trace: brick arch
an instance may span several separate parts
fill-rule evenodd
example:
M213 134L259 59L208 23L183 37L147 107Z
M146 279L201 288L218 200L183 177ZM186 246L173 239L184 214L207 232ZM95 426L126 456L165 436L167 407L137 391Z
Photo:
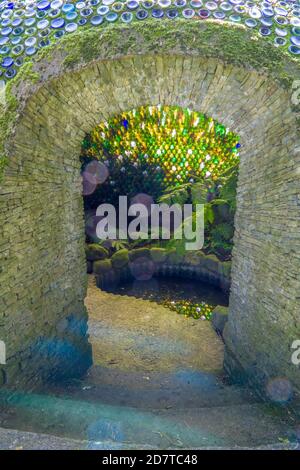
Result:
M57 63L55 72L45 72L45 62L38 65L44 74L39 86L16 84L15 93L19 101L26 96L7 146L9 162L0 191L0 224L3 236L1 240L0 304L3 315L0 332L7 345L8 364L2 367L8 383L15 383L21 369L28 378L61 374L70 375L82 372L90 364L90 350L86 334L87 315L83 304L86 291L83 214L81 191L79 153L82 139L96 124L116 114L144 105L166 104L187 107L208 114L240 135L242 144L237 201L236 227L230 302L230 316L226 332L226 368L233 374L243 371L261 390L271 377L286 376L296 390L300 388L299 371L291 363L291 342L300 337L299 310L300 264L299 179L300 175L299 138L289 93L271 77L243 67L225 63L215 58L169 52L162 54L135 54L95 60L89 64L80 63L71 71L61 70Z

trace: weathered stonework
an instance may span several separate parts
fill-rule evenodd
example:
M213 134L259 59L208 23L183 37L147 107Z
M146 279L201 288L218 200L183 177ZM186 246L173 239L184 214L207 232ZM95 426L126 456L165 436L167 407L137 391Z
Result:
M86 315L83 302L86 291L83 218L78 159L82 139L96 124L112 116L139 106L163 104L184 106L208 114L240 135L242 146L237 201L236 226L229 316L225 338L227 351L224 365L233 372L237 363L262 392L270 378L282 376L289 380L296 392L300 390L300 369L291 363L291 343L300 337L300 212L299 188L300 178L300 147L296 108L291 101L293 79L299 79L299 65L280 53L261 48L259 40L253 41L248 33L228 45L217 36L213 47L208 47L213 36L206 34L206 28L187 22L183 28L180 23L168 32L162 26L118 28L90 37L90 43L73 35L70 41L62 41L57 49L46 53L33 66L32 75L20 74L8 89L7 123L2 128L2 144L9 159L0 191L0 251L1 261L0 284L0 339L6 340L8 359L2 374L10 383L15 383L21 369L33 374L42 369L46 375L65 368L65 373L79 371L88 365L88 343L82 332L78 335L70 325L74 317L86 323ZM73 361L72 354L59 354L56 347L50 363L39 358L49 357L48 342L64 340L66 330L71 346L76 345L77 361ZM36 353L40 338L46 345L42 355ZM258 71L259 64L263 64L263 71Z
M223 262L213 255L206 255L200 251L193 251L189 252L185 255L178 254L175 250L167 250L160 248L142 248L130 250L123 249L112 255L111 259L107 259L99 262L96 259L87 261L87 272L95 274L98 287L110 287L112 283L118 285L120 281L134 279L135 269L139 269L141 274L146 273L151 273L156 276L179 277L206 282L222 289L225 293L229 292L231 280L231 261ZM90 251L88 247L93 245L87 245L86 253Z

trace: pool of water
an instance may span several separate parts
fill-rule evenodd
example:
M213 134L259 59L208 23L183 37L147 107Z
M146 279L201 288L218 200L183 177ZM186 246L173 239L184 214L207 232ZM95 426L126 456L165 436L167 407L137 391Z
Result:
M145 281L141 280L137 280L127 281L116 287L107 289L109 292L120 295L125 295L152 301L162 305L180 314L198 319L210 320L213 309L218 305L228 306L228 296L219 289L206 283L198 281L185 280L181 278L173 278L162 277L160 278L154 278Z

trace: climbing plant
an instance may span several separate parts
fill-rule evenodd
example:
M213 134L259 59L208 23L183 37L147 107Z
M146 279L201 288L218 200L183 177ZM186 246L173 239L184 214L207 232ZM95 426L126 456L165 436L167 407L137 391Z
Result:
M182 186L176 187L170 187L165 190L164 194L160 197L159 202L164 202L170 204L178 203L183 204L189 203L196 204L204 204L205 241L204 248L208 253L214 253L220 257L226 259L230 258L233 245L234 225L234 218L236 207L236 192L238 172L238 163L226 172L215 180L209 179L204 181L200 179ZM175 240L173 239L165 243L168 247L174 247L180 251L184 250L185 240Z

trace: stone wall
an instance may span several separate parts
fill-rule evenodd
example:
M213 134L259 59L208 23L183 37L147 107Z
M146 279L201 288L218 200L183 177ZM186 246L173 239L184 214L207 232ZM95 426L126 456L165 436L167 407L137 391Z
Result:
M283 375L296 392L300 387L299 369L291 363L291 343L300 337L299 310L300 237L299 196L300 163L299 138L295 110L291 102L292 79L299 77L299 67L294 63L286 64L284 55L263 49L258 40L252 41L249 34L222 51L222 36L214 35L216 47L210 47L204 28L190 22L166 32L163 26L121 28L94 35L84 48L67 40L49 56L43 56L31 67L35 78L21 74L9 90L15 97L14 113L5 132L5 146L9 161L0 192L0 254L1 258L0 291L1 318L0 323L0 338L7 342L8 365L1 367L9 382L15 382L21 369L34 373L38 349L54 363L44 361L42 367L52 373L67 364L71 372L78 367L71 355L59 355L59 345L69 337L71 346L78 345L78 363L87 366L89 345L83 335L85 328L72 330L72 318L79 319L79 324L85 325L86 315L83 305L86 287L85 274L83 220L78 157L82 139L96 124L116 114L143 105L165 104L186 107L208 114L240 135L242 146L238 193L229 321L226 327L226 368L235 373L238 364L263 392L270 379ZM46 343L44 349L35 346L40 341ZM274 66L272 54L278 55L278 62ZM255 70L260 63L265 65L263 71ZM58 343L51 357L52 342ZM255 47L261 57L255 58ZM245 65L241 65L242 53Z
M6 173L5 181L0 190L1 252L0 296L1 316L0 330L7 349L7 364L2 369L3 380L9 383L14 382L25 375L29 382L42 376L72 375L84 370L90 363L90 348L86 340L87 315L83 302L86 289L86 282L84 265L85 257L83 242L83 207L78 157L72 164L64 162L62 153L58 151L59 161L51 160L45 151L37 155L33 149L22 164L18 158L12 158ZM24 144L30 148L30 143L24 140Z

